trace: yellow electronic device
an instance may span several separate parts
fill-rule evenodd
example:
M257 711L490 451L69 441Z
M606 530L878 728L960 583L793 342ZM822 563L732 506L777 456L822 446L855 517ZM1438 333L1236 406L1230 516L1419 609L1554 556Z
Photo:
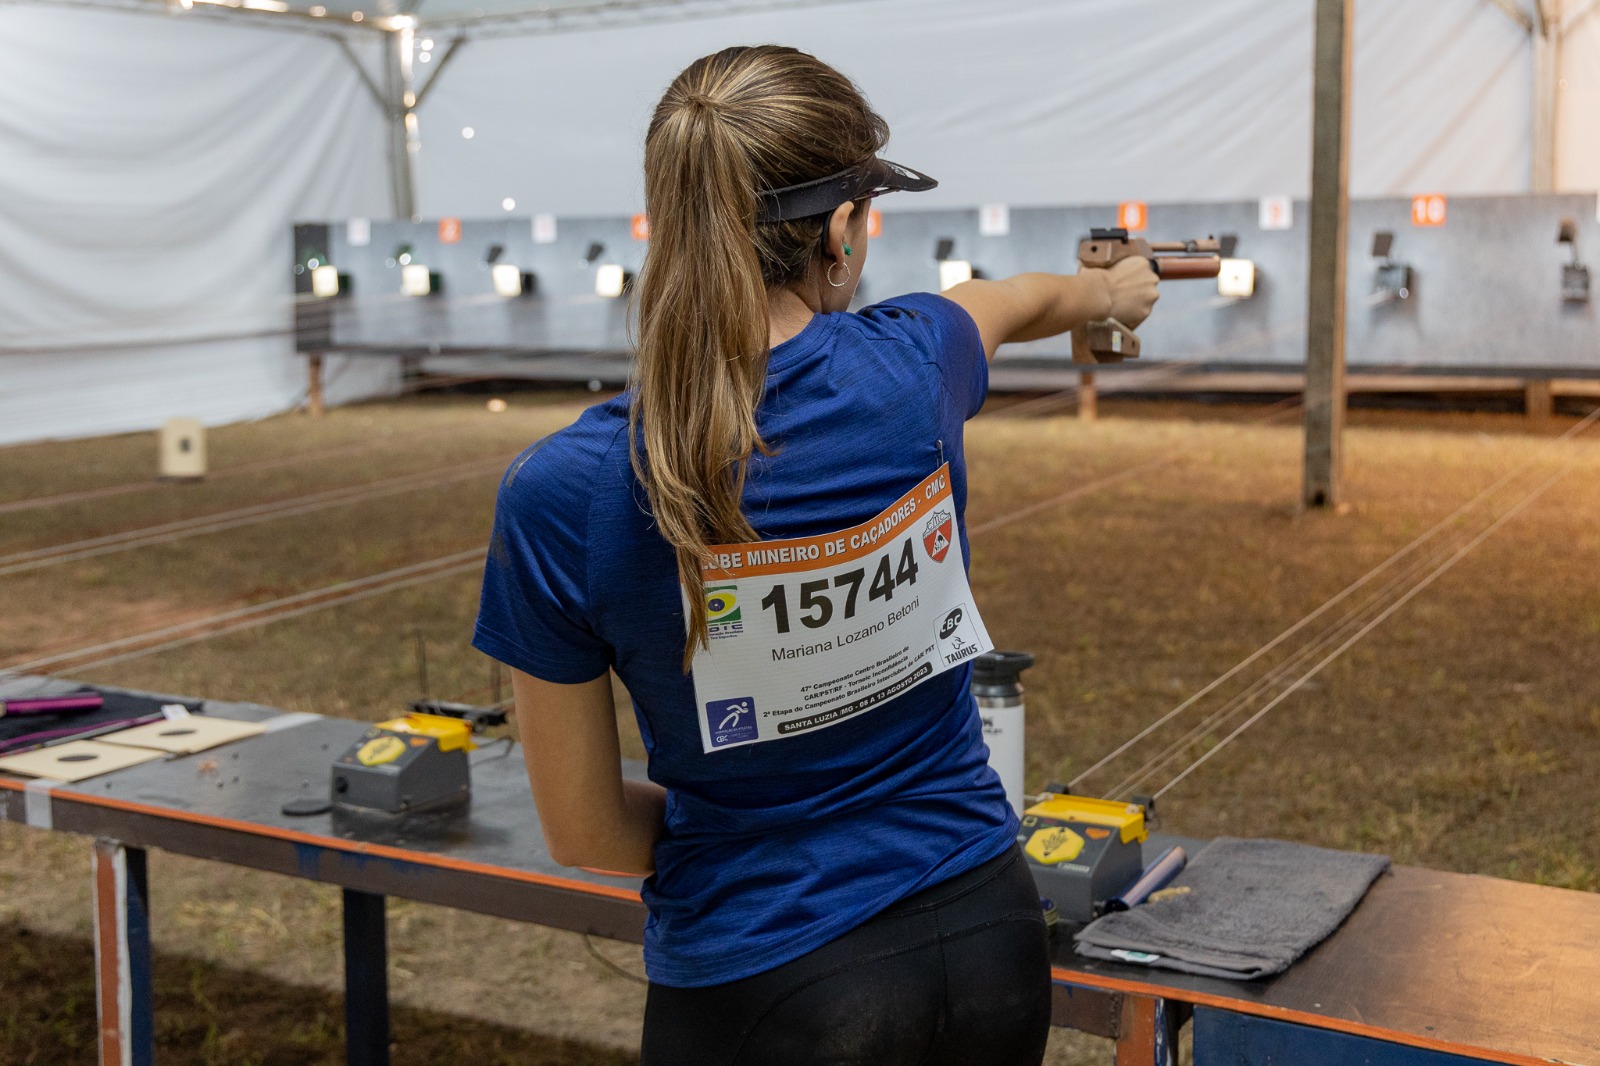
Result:
M1024 812L1018 837L1042 897L1051 900L1063 921L1087 922L1098 916L1105 903L1138 878L1143 869L1142 844L1148 837L1145 806L1057 793L1046 793Z
M470 770L466 753L475 749L472 721L459 717L413 711L403 717L375 724L336 760L332 768L331 797L335 807L393 814L406 814L465 805L470 797Z

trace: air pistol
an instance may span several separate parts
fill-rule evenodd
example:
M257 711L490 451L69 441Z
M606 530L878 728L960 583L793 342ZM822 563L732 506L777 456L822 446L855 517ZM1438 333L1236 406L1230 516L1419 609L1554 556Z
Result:
M1138 257L1148 259L1160 280L1215 278L1221 270L1221 243L1214 238L1166 242L1152 242L1131 236L1125 228L1096 229L1077 247L1080 270L1107 269L1124 259ZM1072 354L1074 363L1093 364L1117 363L1140 355L1140 340L1131 328L1113 318L1090 322L1072 331Z

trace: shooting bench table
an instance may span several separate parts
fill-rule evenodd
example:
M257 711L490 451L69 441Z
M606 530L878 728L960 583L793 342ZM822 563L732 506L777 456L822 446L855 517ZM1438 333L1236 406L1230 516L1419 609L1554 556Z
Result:
M154 1058L146 849L150 848L338 885L343 889L348 1062L360 1066L387 1063L389 1040L384 897L389 895L638 943L646 915L634 885L557 866L546 854L521 761L513 748L486 747L474 753L472 808L467 815L420 817L400 828L325 814L298 818L281 814L282 804L299 796L325 794L331 761L364 731L366 723L210 701L210 715L263 722L268 732L205 753L151 762L70 785L0 776L0 819L94 837L95 925L101 1063L143 1066ZM1180 1024L1194 1014L1196 1066L1244 1064L1435 1066L1472 1062L1600 1064L1600 895L1400 867L1380 880L1346 925L1289 971L1277 978L1243 984L1078 959L1063 935L1055 946L1055 1022L1117 1040L1117 1066L1165 1066Z

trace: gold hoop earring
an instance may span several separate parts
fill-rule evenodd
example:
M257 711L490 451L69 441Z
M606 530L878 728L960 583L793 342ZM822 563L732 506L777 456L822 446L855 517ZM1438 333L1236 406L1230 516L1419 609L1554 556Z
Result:
M841 288L848 284L851 279L851 269L848 263L840 260L829 265L826 272L826 277L830 286L836 288ZM845 277L843 281L834 281L832 275L833 269L842 265L845 270Z

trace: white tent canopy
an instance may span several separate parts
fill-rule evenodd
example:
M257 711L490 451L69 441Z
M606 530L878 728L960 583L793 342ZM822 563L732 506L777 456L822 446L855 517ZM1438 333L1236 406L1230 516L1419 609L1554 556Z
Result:
M298 400L304 370L291 345L290 223L362 215L500 215L508 198L518 214L619 215L640 209L639 151L648 110L667 80L693 57L729 44L778 41L806 48L855 77L895 130L891 154L941 179L915 206L1237 199L1308 191L1312 0L846 0L801 4L791 0L422 0L238 0L70 0L0 3L0 294L0 442L142 429L179 414L220 422L281 411ZM1600 188L1600 2L1570 0L1359 0L1356 31L1352 163L1355 196ZM333 369L332 400L392 387L394 369L380 362Z

